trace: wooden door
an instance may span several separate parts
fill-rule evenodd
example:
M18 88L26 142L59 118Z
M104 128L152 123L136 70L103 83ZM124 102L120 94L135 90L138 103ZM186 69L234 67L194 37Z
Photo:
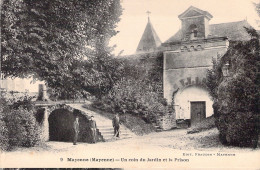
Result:
M191 114L191 126L196 124L200 122L206 118L206 112L205 107L206 109L206 105L205 101L201 101L197 102L191 102L191 108L190 106Z

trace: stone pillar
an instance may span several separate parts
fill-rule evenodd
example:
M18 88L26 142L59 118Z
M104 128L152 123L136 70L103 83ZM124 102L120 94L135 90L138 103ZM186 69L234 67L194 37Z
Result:
M39 84L38 96L37 100L40 101L48 101L47 90L46 85L44 84Z
M42 123L42 128L41 126L42 132L42 140L45 141L49 141L49 124L48 120L49 112L47 107L44 107L44 113Z

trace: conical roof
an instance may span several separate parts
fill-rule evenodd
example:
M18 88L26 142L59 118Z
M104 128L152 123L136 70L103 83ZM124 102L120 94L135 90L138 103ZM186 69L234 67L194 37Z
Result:
M153 51L158 47L161 45L161 41L154 29L150 21L150 19L148 16L148 22L145 29L141 39L136 50L137 54L139 52L144 52Z

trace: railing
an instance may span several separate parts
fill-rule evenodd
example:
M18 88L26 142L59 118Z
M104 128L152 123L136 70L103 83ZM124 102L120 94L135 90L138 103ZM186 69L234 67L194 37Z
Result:
M53 101L49 100L45 101L35 101L35 105L37 106L38 105L49 105L64 104L80 104L89 103L89 101L85 99L78 99L76 100L59 100Z

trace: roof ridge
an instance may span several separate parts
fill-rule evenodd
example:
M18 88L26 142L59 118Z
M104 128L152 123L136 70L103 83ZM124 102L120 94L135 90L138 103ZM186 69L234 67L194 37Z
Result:
M211 27L211 25L215 25L228 24L236 23L243 22L247 22L248 24L247 20L243 19L245 20L236 21L230 22L226 22L214 24L209 24Z

